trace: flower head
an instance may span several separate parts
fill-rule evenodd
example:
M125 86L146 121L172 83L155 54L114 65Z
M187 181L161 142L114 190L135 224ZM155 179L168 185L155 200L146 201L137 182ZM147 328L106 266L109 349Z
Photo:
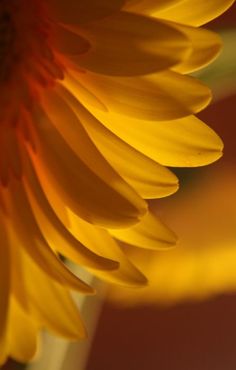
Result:
M8 355L24 362L34 355L38 329L45 327L70 338L84 334L84 330L68 289L75 289L84 294L92 294L92 288L70 272L59 258L59 254L91 270L102 278L132 286L146 284L146 279L130 261L116 240L122 240L140 247L154 249L165 248L175 243L175 235L147 210L147 199L163 197L175 192L178 187L177 177L164 166L201 166L214 161L221 156L222 142L213 131L193 115L208 104L211 94L206 86L186 74L207 64L219 53L220 41L215 33L195 27L219 15L233 2L228 0L212 1L93 0L83 1L69 0L2 0L0 6L0 83L1 87L0 108L0 178L1 182L0 203L1 260L0 357L2 363Z

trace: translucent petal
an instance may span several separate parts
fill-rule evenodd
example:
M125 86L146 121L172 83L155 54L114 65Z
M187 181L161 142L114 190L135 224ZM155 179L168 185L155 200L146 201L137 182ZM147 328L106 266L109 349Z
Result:
M46 273L61 284L88 294L93 293L93 289L86 284L69 271L47 244L36 223L26 196L21 184L12 180L9 190L8 198L8 211L10 216L9 227L11 227L11 235L15 238L13 242L21 248L24 248L32 259L37 262Z
M35 354L37 349L38 326L37 324L29 313L29 312L24 311L17 301L14 297L12 297L10 311L8 328L9 338L9 355L17 361L25 363L31 360Z
M207 65L211 62L218 56L221 49L222 43L221 38L214 32L201 28L197 28L176 24L175 26L182 32L186 35L191 42L192 46L192 51L186 59L181 62L178 66L173 67L174 70L181 73L189 73L199 69Z
M167 19L172 21L181 23L195 26L199 26L208 22L217 17L228 9L234 2L234 0L184 0L176 2L173 6L169 8L163 9L153 14L159 18Z
M85 245L96 253L100 254L108 258L118 261L120 265L119 269L115 271L107 272L93 271L94 274L99 277L113 283L116 283L128 286L141 286L146 285L147 281L143 274L129 261L125 254L114 240L107 231L101 228L92 225L80 219L70 211L71 230L76 237Z
M189 43L185 36L174 28L167 25L158 20L140 15L123 12L118 12L114 15L106 18L100 21L94 22L82 27L70 26L70 29L87 39L91 45L91 47L88 52L77 56L71 57L70 61L74 62L80 68L84 68L91 71L107 75L124 75L122 76L140 75L162 70L172 66L180 62L190 52Z
M96 109L96 115L103 123L109 129L129 144L147 156L163 165L178 167L192 167L205 165L213 162L220 158L222 154L223 144L221 140L210 127L206 125L200 120L194 116L190 116L182 119L177 120L160 122L150 121L145 121L129 118L123 119L118 115L98 112Z
M73 109L77 115L97 147L104 156L124 179L144 198L157 198L169 195L178 189L178 181L175 175L166 168L139 152L115 135L109 130L82 106L82 104L71 95L67 94L65 98Z
M43 113L41 116L37 115L37 122L35 126L37 130L37 154L31 150L30 154L32 158L37 174L46 193L50 186L60 194L66 205L81 217L92 223L98 224L102 226L109 226L118 227L132 224L138 221L141 216L146 212L146 204L137 194L112 168L99 152L94 145L76 116L66 103L58 96L49 93L46 95L47 101L47 111L51 118L52 122ZM64 140L57 130L57 129L63 134Z
M33 316L37 319L41 326L43 326L57 334L71 339L75 339L86 335L84 326L80 317L79 312L67 289L51 279L41 270L39 266L32 261L24 254L23 258L24 268L24 284L30 304L30 310ZM37 289L34 288L37 283Z
M123 242L136 246L147 249L151 249L158 250L165 249L175 246L177 238L173 232L163 224L159 218L150 212L144 216L140 223L128 229L110 230L111 235Z
M211 98L211 93L209 88L194 78L189 76L183 76L170 70L146 76L134 77L108 77L90 73L82 74L72 73L73 78L67 75L64 82L74 94L79 96L81 101L88 106L91 100L87 100L87 94L83 94L84 89L79 88L82 83L93 96L98 96L100 101L106 109L123 115L128 115L135 118L150 120L168 120L177 119L198 112L208 104Z
M118 268L118 263L97 255L88 249L75 238L73 236L62 223L58 218L51 207L46 198L32 168L28 162L27 173L26 172L26 163L25 164L24 169L26 176L24 182L29 200L35 217L42 233L53 250L55 250L70 259L79 264L96 269L112 270Z

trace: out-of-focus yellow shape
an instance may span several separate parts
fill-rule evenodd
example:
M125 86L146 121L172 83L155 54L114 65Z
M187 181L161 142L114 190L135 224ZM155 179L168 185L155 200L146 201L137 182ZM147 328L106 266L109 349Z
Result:
M173 197L171 202L167 202L161 209L163 217L167 217L169 223L179 236L179 242L177 247L166 252L155 254L148 250L146 254L130 246L124 245L126 252L149 279L149 285L139 290L114 288L110 290L110 299L120 305L172 304L184 301L199 300L218 294L236 291L236 273L235 269L236 251L236 197L235 188L236 184L235 167L220 166L218 170L210 171L202 179L198 179L195 183L191 182L190 186Z
M162 13L179 7L180 1L126 0L19 0L2 0L0 8L1 46L0 67L0 234L2 243L0 249L1 265L0 294L0 364L10 356L22 362L32 359L37 347L37 336L42 327L59 334L74 339L85 334L79 315L70 296L70 289L76 290L82 294L92 294L94 290L66 267L61 257L65 257L82 266L103 279L128 286L145 286L148 280L119 245L119 240L128 241L138 247L157 250L172 247L177 238L157 217L150 213L146 199L161 198L175 192L178 187L178 179L166 166L201 166L217 160L222 155L222 142L212 130L193 116L209 103L211 96L210 90L204 84L184 74L208 64L217 56L221 46L218 36L209 31L194 27L196 23L182 24ZM220 14L230 3L210 1L205 21ZM187 1L184 8L170 14L185 14L187 9L193 11L194 1ZM198 11L206 14L205 2L200 2Z

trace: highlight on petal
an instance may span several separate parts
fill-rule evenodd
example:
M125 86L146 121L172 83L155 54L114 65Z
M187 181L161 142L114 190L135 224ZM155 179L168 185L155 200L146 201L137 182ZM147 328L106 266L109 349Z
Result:
M64 200L65 204L81 217L93 223L103 226L113 225L115 227L128 225L136 223L139 219L146 211L146 204L130 186L118 175L101 155L94 146L76 117L63 100L55 94L47 95L47 99L50 103L47 113L52 115L52 122L44 112L38 112L37 121L35 124L35 139L37 147L37 153L29 148L31 158L44 191L47 193L47 187L57 191ZM73 144L73 149L77 148L77 153L69 147ZM62 133L63 137L59 134L58 130ZM64 124L66 118L67 125ZM55 129L54 124L59 129ZM75 126L78 130L73 130ZM61 105L54 105L58 103Z
M172 21L194 26L200 26L216 18L228 9L234 2L234 0L180 0L175 3L171 7L164 9L152 14L157 17Z
M36 322L28 312L23 310L23 309L14 297L11 298L10 312L8 322L8 330L9 336L8 340L9 346L9 354L16 360L20 362L25 363L32 359L36 353L38 342L38 327Z
M169 195L178 189L178 178L166 168L157 163L141 153L115 135L100 122L88 111L84 108L78 100L70 94L66 94L65 98L68 102L90 136L96 146L106 159L117 171L140 195L146 199L151 198L157 198Z
M124 285L124 286L137 287L142 286L147 284L147 280L145 277L129 260L119 246L109 234L107 230L94 226L77 217L76 215L69 211L69 215L71 223L70 229L73 234L85 245L94 252L102 255L107 258L118 261L119 263L119 269L115 271L103 271L105 272L91 270L93 274L109 282Z
M157 216L150 212L143 217L140 223L128 229L109 230L110 234L119 240L128 244L136 246L147 249L160 250L168 249L174 246L177 240L176 236L169 228L165 226Z
M213 130L195 116L190 116L177 120L160 122L150 121L146 121L129 118L122 120L120 115L103 113L96 111L96 117L108 128L115 134L132 146L155 161L163 165L177 167L193 167L205 165L214 162L222 156L223 144L221 140Z
M208 105L211 99L211 93L208 87L194 78L189 76L184 76L171 70L145 76L133 77L111 77L90 73L82 74L72 72L72 77L67 75L63 83L76 95L78 94L82 103L89 108L100 108L98 102L93 103L84 92L84 89L80 88L81 84L87 88L93 96L99 96L99 100L102 104L101 111L105 105L107 111L129 116L136 118L150 120L168 120L177 119L198 112ZM81 81L79 85L75 82L77 80Z
M58 252L75 262L95 269L112 270L117 269L119 265L117 262L104 258L92 252L79 242L67 229L56 215L47 200L32 168L28 162L27 170L25 166L26 176L24 182L27 194L36 220L43 235L53 250Z
M223 143L213 131L193 115L205 107L211 99L211 93L204 84L184 74L198 69L214 59L220 48L219 38L212 31L198 30L195 26L214 18L231 4L233 0L86 0L57 0L12 2L4 0L2 18L3 34L0 57L0 239L0 252L0 365L10 356L21 362L30 361L35 354L40 331L46 329L70 339L82 338L87 334L70 290L89 296L95 290L67 267L64 258L71 260L105 281L133 288L147 286L147 280L142 265L132 251L136 248L141 259L147 261L154 253L175 246L177 236L148 209L149 204L144 199L162 198L178 190L178 178L165 166L188 167L200 166L213 162L221 156Z
M30 304L30 310L33 316L36 317L40 325L44 327L45 326L50 330L58 335L63 336L69 339L74 339L81 338L86 336L86 332L79 313L74 301L72 299L65 287L49 278L34 262L30 261L28 256L25 253L23 261L25 266L24 273L24 284ZM40 282L35 290L35 282ZM42 305L42 302L47 302L47 305Z
M79 67L79 69L84 68L92 72L108 75L125 76L140 75L154 72L162 70L178 64L190 52L188 40L183 33L161 21L136 14L132 14L127 12L118 12L114 15L81 27L73 26L67 28L87 39L91 46L88 52L77 56L70 57L69 60Z
M11 224L8 226L11 227L11 235L13 239L13 243L17 244L27 252L31 258L37 262L46 273L61 284L84 293L85 294L89 294L93 293L93 289L77 277L68 269L66 267L48 245L40 231L36 223L30 206L25 193L20 183L14 182L12 181L10 190L7 195L8 197L8 211L11 218ZM21 213L18 212L20 208Z
M222 42L220 37L217 33L201 28L197 28L176 24L175 25L176 27L187 36L190 41L192 45L192 50L188 57L182 61L179 65L173 67L173 71L174 70L180 73L189 73L197 70L207 65L211 62L218 56L222 46Z

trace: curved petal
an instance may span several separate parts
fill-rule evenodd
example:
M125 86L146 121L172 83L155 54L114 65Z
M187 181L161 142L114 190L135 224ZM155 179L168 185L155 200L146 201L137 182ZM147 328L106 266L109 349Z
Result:
M75 33L70 31L61 25L55 23L53 26L53 47L59 52L65 55L77 55L88 51L90 47L90 45L88 41L79 35Z
M161 250L166 249L173 247L176 243L177 239L175 234L161 222L159 218L150 212L143 218L140 223L128 229L113 230L109 230L110 234L119 240L128 244L136 246L147 249Z
M12 252L17 255L12 264L14 271L12 281L13 293L16 301L20 306L34 322L38 331L43 327L65 337L72 339L85 336L85 330L83 325L77 308L69 293L68 288L52 279L41 267L37 260L33 260L23 247L12 243Z
M36 223L26 196L21 184L16 181L12 180L9 186L8 199L8 210L10 217L8 223L11 230L12 243L18 245L26 251L33 260L37 262L46 273L61 284L82 292L85 294L89 294L93 293L93 289L69 271L53 251L49 247L39 229Z
M149 120L159 120L157 121L177 119L200 111L207 105L211 99L211 92L208 87L194 78L189 76L184 76L172 71L165 71L145 76L135 77L112 77L89 73L83 74L72 73L73 77L66 75L64 83L72 93L79 96L82 103L88 106L91 100L87 100L87 95L82 94L84 90L80 88L81 84L89 90L93 96L98 96L100 101L107 110L136 118Z
M122 120L121 116L110 113L103 113L96 111L96 117L108 128L126 142L144 154L163 165L177 167L193 167L205 165L213 162L222 156L223 143L214 131L200 120L194 116L190 116L182 119L177 120L160 122L150 121L145 121L129 118Z
M110 163L117 171L140 195L146 199L151 198L158 198L166 196L175 192L178 188L178 178L166 168L155 162L132 147L115 135L109 130L82 106L79 101L75 99L72 95L66 94L65 98L79 118L84 127L94 142L96 146Z
M85 1L71 0L69 5L67 1L61 0L47 0L47 4L51 17L57 21L64 23L77 24L81 24L96 20L107 16L120 9L124 5L124 0L87 0Z
M58 335L62 335L70 339L78 339L87 335L78 310L66 287L62 286L48 277L40 268L37 264L30 260L28 256L24 253L23 257L24 275L24 287L26 291L30 306L29 311L38 321L40 325L45 327ZM37 289L34 288L37 283ZM47 305L43 303L47 301Z
M11 303L9 319L8 327L9 341L9 355L17 361L25 363L31 360L35 354L37 349L38 330L38 326L37 324L28 312L24 311L17 301L13 296L11 299Z
M64 200L66 205L73 210L76 214L92 223L98 224L102 226L109 226L117 227L124 226L136 223L139 219L146 211L146 204L138 195L112 168L99 152L94 145L76 116L68 105L55 92L49 93L45 93L46 101L44 105L51 120L43 113L38 113L36 117L37 122L35 122L36 133L37 153L30 149L30 154L40 181L46 194L48 187L54 188ZM63 136L59 134L58 129Z
M102 272L98 271L92 271L95 275L110 282L128 286L142 286L147 284L147 281L144 275L132 264L118 245L106 230L92 225L84 221L71 212L69 212L71 223L71 230L74 235L85 245L89 248L96 253L100 254L108 258L118 261L120 266L118 270L109 272L107 271Z
M227 10L234 2L234 0L183 0L178 2L172 6L166 9L162 9L157 12L152 14L159 18L194 26L200 26L216 18Z
M173 67L174 70L180 73L189 73L197 70L207 65L211 62L218 56L222 46L222 42L220 36L214 32L201 28L197 28L176 24L175 23L175 27L186 35L190 41L192 45L192 50L188 57L184 60L178 65Z
M189 52L189 42L185 36L174 28L158 20L140 15L126 12L117 12L116 14L99 21L91 23L82 27L72 26L69 27L72 31L87 39L91 45L91 47L88 52L77 56L70 57L69 60L77 65L79 69L84 68L91 71L107 75L129 76L145 74L162 70L179 63Z
M75 238L73 236L57 217L47 200L38 181L33 169L30 165L30 163L26 163L26 158L23 164L25 164L24 168L25 178L23 179L26 189L27 195L29 199L33 212L41 231L51 248L75 262L95 269L110 270L118 269L118 263L114 261L104 258L94 253L88 249Z

